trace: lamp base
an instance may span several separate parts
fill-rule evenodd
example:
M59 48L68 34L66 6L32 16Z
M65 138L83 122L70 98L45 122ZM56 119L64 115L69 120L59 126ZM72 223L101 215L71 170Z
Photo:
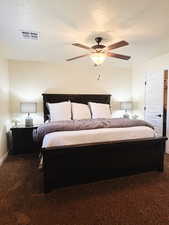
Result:
M33 120L29 115L25 120L25 127L32 127L33 125Z
M131 116L127 113L125 113L124 115L123 113L123 118L129 119L130 117Z

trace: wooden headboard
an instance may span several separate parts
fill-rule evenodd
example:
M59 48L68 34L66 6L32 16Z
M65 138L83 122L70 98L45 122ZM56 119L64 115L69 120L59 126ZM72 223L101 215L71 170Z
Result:
M110 104L110 101L111 95L103 94L48 94L44 93L43 95L42 93L43 99L43 106L44 116L44 120L45 122L48 118L49 112L46 103L56 103L64 101L68 101L75 102L79 103L88 104L88 102L94 102L101 103Z

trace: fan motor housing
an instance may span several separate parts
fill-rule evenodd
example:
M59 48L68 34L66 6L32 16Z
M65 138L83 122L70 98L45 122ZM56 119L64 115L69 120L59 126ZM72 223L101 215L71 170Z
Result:
M98 45L100 44L92 46L93 49L101 49L105 48L105 45Z
M96 37L95 40L97 43L98 44L91 47L96 50L100 50L106 47L105 45L100 45L100 42L104 39L101 37Z

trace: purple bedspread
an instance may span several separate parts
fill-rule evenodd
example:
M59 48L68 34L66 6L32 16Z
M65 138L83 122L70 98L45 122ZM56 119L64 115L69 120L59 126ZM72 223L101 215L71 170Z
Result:
M34 135L33 133L34 139L41 144L44 137L46 134L58 131L68 131L87 130L91 129L108 128L122 128L129 127L142 126L146 126L151 128L154 129L153 126L145 121L141 120L137 120L120 118L114 118L110 119L99 119L79 120L72 120L52 122L44 124L38 127L37 130L34 130Z

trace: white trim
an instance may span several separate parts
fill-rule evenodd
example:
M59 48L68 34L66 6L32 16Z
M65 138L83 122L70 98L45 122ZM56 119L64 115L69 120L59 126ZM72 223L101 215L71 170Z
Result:
M4 162L8 155L8 152L7 152L1 156L0 159L0 166L2 166L3 162Z
M146 114L145 107L147 107L147 104L146 99L147 101L146 97L146 93L147 89L146 91L147 81L147 76L148 76L146 72L144 75L144 121L145 119Z

